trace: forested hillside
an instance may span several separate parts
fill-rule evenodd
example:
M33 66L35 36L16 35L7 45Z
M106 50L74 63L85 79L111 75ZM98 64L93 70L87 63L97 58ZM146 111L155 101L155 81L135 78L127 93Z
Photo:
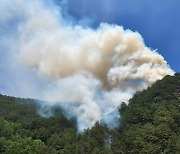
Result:
M52 108L53 116L47 117L43 117L38 114L39 106L35 100L27 99L22 99L0 95L0 153L15 154L74 154L121 154L125 153L130 154L142 153L151 154L180 154L180 74L176 72L175 76L167 76L162 80L158 81L148 89L138 93L131 99L129 104L122 103L121 107L119 107L120 121L120 126L116 129L111 129L104 125L97 122L93 128L86 130L82 133L77 133L76 123L76 119L67 119L60 108L56 107Z

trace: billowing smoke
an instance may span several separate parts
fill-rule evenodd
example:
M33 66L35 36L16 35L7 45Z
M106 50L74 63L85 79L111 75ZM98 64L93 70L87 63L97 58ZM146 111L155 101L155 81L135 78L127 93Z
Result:
M49 106L58 105L62 107L66 112L68 117L76 117L79 130L80 131L93 126L96 121L100 121L112 127L116 127L118 116L117 109L121 102L128 102L135 92L146 88L156 81L167 75L172 75L173 71L169 67L163 57L153 50L145 46L143 39L139 33L129 30L125 30L120 26L103 23L96 29L73 24L62 16L61 10L50 1L36 0L38 1L20 0L0 0L0 24L1 28L0 47L0 72L1 86L0 90L5 93L22 97L31 97L47 101Z

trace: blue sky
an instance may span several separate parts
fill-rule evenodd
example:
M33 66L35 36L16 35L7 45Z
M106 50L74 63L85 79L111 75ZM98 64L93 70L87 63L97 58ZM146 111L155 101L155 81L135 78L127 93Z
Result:
M94 28L98 27L101 22L106 22L106 23L122 25L124 28L134 30L132 31L137 31L142 35L147 46L153 49L158 49L158 52L165 58L172 69L176 72L180 72L180 0L69 0L64 6L67 13L75 19L80 20L84 19L86 21L90 21L90 26ZM57 4L63 0L55 0Z

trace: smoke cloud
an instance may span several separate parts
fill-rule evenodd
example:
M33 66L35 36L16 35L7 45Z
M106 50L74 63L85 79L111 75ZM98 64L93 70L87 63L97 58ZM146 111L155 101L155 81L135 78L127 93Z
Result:
M68 19L62 17L62 10L50 1L36 0L38 1L20 0L1 0L0 3L0 58L0 88L1 92L12 95L23 97L29 97L43 100L48 102L47 106L59 105L65 110L68 117L76 117L79 131L83 130L94 125L96 121L104 122L110 127L116 127L118 119L117 109L121 102L127 102L133 96L135 92L146 88L151 85L157 80L161 79L167 75L173 75L174 72L170 69L163 57L154 50L146 47L141 36L138 32L133 32L130 30L125 30L120 26L103 23L96 29L75 25Z

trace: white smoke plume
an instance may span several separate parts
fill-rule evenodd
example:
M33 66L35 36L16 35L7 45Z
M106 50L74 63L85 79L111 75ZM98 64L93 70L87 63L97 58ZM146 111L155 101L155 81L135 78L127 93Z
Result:
M125 30L120 26L103 23L96 29L80 26L82 25L74 25L63 17L59 8L50 1L40 0L33 1L27 0L0 0L0 32L3 33L0 37L0 53L1 75L0 80L4 83L0 90L6 93L22 97L31 97L47 101L49 105L60 105L66 112L69 117L76 117L79 131L82 131L88 127L92 127L96 121L104 122L111 127L116 127L118 115L117 109L121 102L128 102L135 92L146 88L156 81L167 75L173 75L174 72L170 69L163 57L155 51L149 48L144 44L143 39L139 33L129 30ZM13 24L11 31L7 25ZM4 76L12 76L7 78Z

